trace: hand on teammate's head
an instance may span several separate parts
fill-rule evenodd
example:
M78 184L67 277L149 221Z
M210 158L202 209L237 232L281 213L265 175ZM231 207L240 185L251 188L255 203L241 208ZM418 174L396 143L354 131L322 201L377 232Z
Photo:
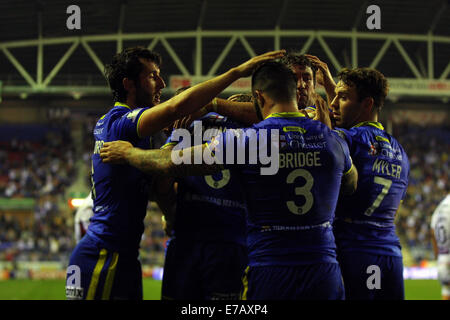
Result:
M286 50L282 49L284 50L279 50L267 52L261 55L256 56L243 63L235 68L235 71L237 71L239 75L239 77L246 77L250 76L255 69L260 65L265 62L272 60L281 58L285 55L286 51Z

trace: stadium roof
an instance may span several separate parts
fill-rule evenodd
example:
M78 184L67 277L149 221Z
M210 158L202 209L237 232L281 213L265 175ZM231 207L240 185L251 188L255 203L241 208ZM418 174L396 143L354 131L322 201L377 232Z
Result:
M12 93L16 94L27 87L33 92L43 91L50 93L52 88L61 86L106 87L106 83L100 71L118 49L130 46L143 45L161 53L164 59L162 72L168 83L169 75L202 76L217 74L245 60L251 55L279 48L303 50L318 56L328 64L332 73L344 66L374 66L391 78L448 80L450 73L450 5L448 0L409 1L309 0L189 0L126 0L91 0L75 1L81 11L81 30L69 30L65 24L71 14L66 13L67 7L74 2L62 0L1 0L0 8L0 79L3 83L4 94ZM367 30L366 21L371 14L366 13L367 6L377 4L381 11L381 30Z

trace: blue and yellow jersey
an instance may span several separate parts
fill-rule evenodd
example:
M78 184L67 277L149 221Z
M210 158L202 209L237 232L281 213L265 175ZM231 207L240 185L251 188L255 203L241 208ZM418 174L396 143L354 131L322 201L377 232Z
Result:
M178 179L177 200L177 206L174 227L174 234L177 239L232 242L245 245L245 222L246 206L243 199L241 186L238 177L230 172L229 168L218 173L206 176L191 176ZM203 136L203 133L216 135L231 128L238 128L242 126L226 117L213 113L209 113L200 119L202 128L197 133ZM189 129L192 135L190 145L202 144L203 140L201 136L195 139L194 134L195 121ZM166 145L174 145L178 143L173 141L173 136L169 136ZM206 140L212 139L205 136Z
M238 174L243 185L248 212L247 221L247 242L250 266L283 265L299 265L325 262L336 263L336 248L332 225L342 177L351 169L352 163L347 145L344 140L320 122L309 119L299 112L285 112L271 115L261 122L243 130L228 130L208 145L216 159L224 159L225 167ZM264 154L272 157L278 168L276 174L263 174L262 169L273 167L274 162L265 160ZM233 159L234 165L227 161L227 157ZM251 160L258 154L258 161Z
M335 235L340 250L362 250L379 254L385 254L395 256L401 256L401 247L395 231L394 218L400 202L405 196L408 184L409 172L409 162L407 154L397 140L388 134L379 122L363 122L348 130L338 128L337 131L347 140L352 158L359 174L357 191L352 195L343 197L339 200L336 212Z
M138 122L145 108L131 110L126 104L116 103L114 107L98 121L94 129L95 146L92 158L92 178L94 206L94 212L87 233L102 243L106 248L121 252L125 251L131 254L137 254L144 227L143 219L146 213L150 183L150 179L141 171L128 165L116 165L102 163L99 153L103 143L116 140L125 140L130 142L136 147L150 149L150 138L141 138L138 133Z

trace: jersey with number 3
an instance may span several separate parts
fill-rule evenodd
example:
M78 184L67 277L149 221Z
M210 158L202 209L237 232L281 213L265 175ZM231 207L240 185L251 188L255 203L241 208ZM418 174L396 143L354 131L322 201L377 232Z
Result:
M239 174L243 185L248 209L247 226L247 243L250 266L274 266L303 265L317 263L336 263L336 246L331 226L343 175L351 169L352 164L347 145L344 140L323 124L305 117L301 112L285 112L273 114L252 127L238 131L228 130L208 146L217 159L224 159L225 167ZM272 156L272 162L265 159L264 154ZM232 163L225 161L227 157L234 158ZM242 156L245 152L245 163L242 163ZM252 161L256 156L259 161ZM235 152L230 156L232 148Z
M92 188L94 203L94 214L91 220L87 233L102 243L105 247L118 251L125 251L129 253L133 250L137 253L144 228L143 220L146 214L150 181L149 177L141 171L131 166L122 164L118 165L103 163L99 155L100 149L104 142L119 140L125 140L131 142L134 146L144 149L150 149L150 138L140 138L137 130L139 118L146 108L132 110L124 104L116 103L114 107L98 121L94 129L95 147L92 157Z
M174 231L177 238L193 240L232 242L245 245L245 223L246 207L243 197L240 183L236 175L232 175L229 168L212 175L202 176L189 176L178 179L176 216L174 224ZM201 144L205 140L210 140L212 135L217 135L228 129L242 127L239 124L227 117L213 113L209 113L199 119L199 122L193 122L189 129L191 133L191 140L187 146ZM173 141L173 134L168 139L166 145L179 143Z
M344 136L348 143L354 164L358 170L358 187L354 194L340 198L336 211L335 234L339 250L371 252L377 254L396 256L401 256L401 246L395 230L394 219L400 203L406 193L409 176L409 161L406 153L398 141L386 132L381 124L377 122L363 122L348 130L338 128L337 131Z

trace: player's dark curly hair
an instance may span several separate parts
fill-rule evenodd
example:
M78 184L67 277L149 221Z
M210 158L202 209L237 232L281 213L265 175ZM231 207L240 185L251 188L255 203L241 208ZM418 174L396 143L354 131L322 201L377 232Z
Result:
M290 67L297 65L305 68L308 67L312 68L314 85L315 85L316 81L316 75L317 69L305 55L300 53L301 52L293 51L289 51L286 55L282 57L280 61Z
M257 90L267 93L270 98L280 102L286 102L296 98L296 86L297 80L294 74L288 66L281 62L271 61L263 64L254 71L252 75L252 95Z
M162 60L161 56L157 53L150 50L144 47L139 46L128 48L119 53L114 56L111 63L105 66L104 74L112 91L114 101L125 102L127 97L127 92L123 86L122 80L125 78L136 80L142 70L143 65L139 60L140 58L148 60L155 63L159 67L161 66Z
M366 97L370 97L374 99L374 106L377 110L379 112L382 108L389 89L387 80L383 74L377 70L372 68L353 68L355 69L343 68L338 74L338 79L350 87L355 87L360 102Z

